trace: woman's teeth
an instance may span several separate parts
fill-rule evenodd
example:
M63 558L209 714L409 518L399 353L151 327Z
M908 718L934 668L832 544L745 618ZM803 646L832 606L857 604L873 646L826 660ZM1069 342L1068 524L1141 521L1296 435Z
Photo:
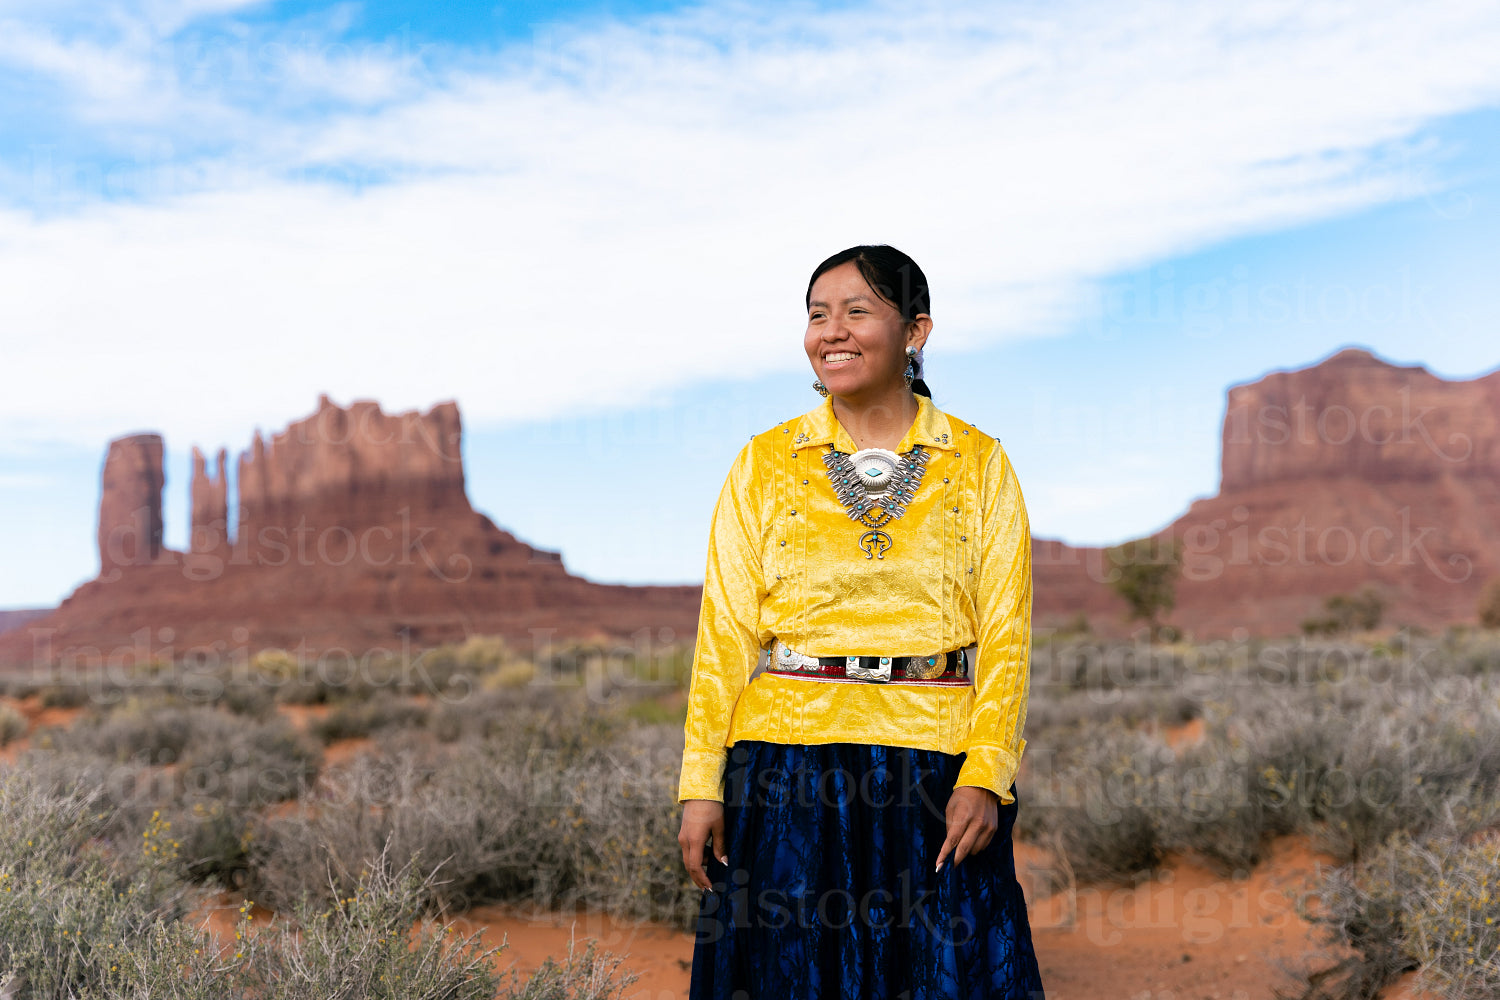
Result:
M860 355L853 353L843 352L845 353L835 353L826 355L824 359L826 363L838 362L852 359Z

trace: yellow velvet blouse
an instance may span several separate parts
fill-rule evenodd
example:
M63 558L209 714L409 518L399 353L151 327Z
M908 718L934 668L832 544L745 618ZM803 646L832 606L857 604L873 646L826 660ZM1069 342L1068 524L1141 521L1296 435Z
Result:
M903 454L919 443L930 455L922 481L905 514L882 527L893 542L882 558L868 557L857 542L867 528L850 517L830 485L823 458L830 445L849 455L858 450L834 414L831 401L754 437L734 461L714 511L688 705L678 799L722 799L728 748L740 739L799 744L842 742L875 743L966 754L956 784L991 788L1006 804L1021 757L1028 694L1032 584L1029 520L1014 471L1000 442L919 397L919 414L895 451ZM761 654L777 641L810 656L880 655L921 656L977 645L970 685L948 686L901 682L838 682L764 672Z

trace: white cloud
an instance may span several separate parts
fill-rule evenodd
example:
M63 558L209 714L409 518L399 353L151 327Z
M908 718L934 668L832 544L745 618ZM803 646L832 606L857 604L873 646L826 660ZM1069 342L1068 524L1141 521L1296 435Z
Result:
M1500 95L1500 10L1491 3L1316 5L1270 2L1217 5L1166 1L1016 6L879 3L829 12L717 5L640 21L541 31L535 40L438 66L421 53L304 45L269 75L183 86L168 46L131 42L93 67L60 40L49 71L71 80L81 121L141 120L117 95L158 79L156 123L192 122L167 138L180 150L227 146L217 159L156 162L149 197L131 204L83 199L62 212L0 211L0 333L10 377L0 404L0 441L60 440L90 445L137 426L163 429L175 446L244 442L250 424L273 428L312 409L319 391L400 408L458 397L471 424L625 402L695 380L801 369L802 290L815 262L852 242L891 242L915 255L933 280L935 336L965 348L1054 329L1098 277L1207 243L1405 197L1442 183L1418 130L1438 117L1494 103ZM181 4L142 20L148 42L184 22ZM348 102L328 114L281 113L297 95ZM64 163L35 190L70 191ZM245 98L259 85L277 98L270 109ZM39 66L41 43L8 56Z
M31 490L56 487L56 480L50 476L33 473L0 473L0 490Z

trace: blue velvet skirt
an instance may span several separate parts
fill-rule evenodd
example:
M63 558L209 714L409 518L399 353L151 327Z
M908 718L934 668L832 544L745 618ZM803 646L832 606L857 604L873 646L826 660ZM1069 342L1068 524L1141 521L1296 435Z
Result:
M1023 894L1015 874L1011 835L1019 801L999 806L1000 827L987 847L954 866L951 852L940 874L932 871L946 835L946 807L965 756L893 746L845 743L794 745L741 740L730 749L725 781L726 866L711 857L706 868L715 889L703 891L688 1000L1040 1000L1044 996Z

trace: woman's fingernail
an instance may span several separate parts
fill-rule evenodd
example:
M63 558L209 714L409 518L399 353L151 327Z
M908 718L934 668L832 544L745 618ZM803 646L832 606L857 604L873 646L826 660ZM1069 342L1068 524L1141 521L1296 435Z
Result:
M936 864L935 872L940 872L944 862L940 861Z

